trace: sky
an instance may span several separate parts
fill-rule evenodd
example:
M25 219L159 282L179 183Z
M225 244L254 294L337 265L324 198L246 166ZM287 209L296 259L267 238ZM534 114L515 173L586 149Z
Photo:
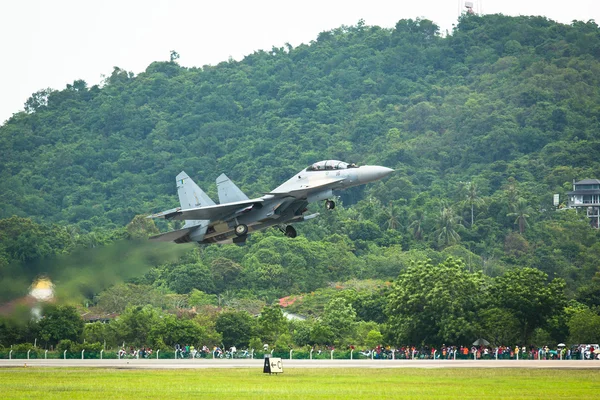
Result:
M355 25L361 18L368 24L392 29L398 20L405 18L426 18L435 22L443 32L452 30L465 0L342 0L306 0L300 1L266 0L243 1L169 0L0 0L0 124L20 110L31 94L45 88L61 90L77 79L84 79L90 86L101 83L104 75L109 75L115 66L137 74L144 71L151 62L168 60L172 49L180 54L179 64L186 67L215 65L230 58L239 60L257 50L267 50L289 43L294 47L315 40L320 32L346 25ZM600 0L471 0L482 14L541 15L563 23L569 23L574 20L594 20L600 23Z

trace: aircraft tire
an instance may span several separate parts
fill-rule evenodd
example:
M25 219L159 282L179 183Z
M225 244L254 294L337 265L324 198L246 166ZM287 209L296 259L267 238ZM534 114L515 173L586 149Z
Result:
M244 224L240 224L235 227L235 234L238 236L243 236L247 234L248 232L248 226Z
M290 238L295 238L297 235L297 233L294 227L290 225L288 225L285 230L285 236L286 236Z
M334 209L336 205L334 201L332 200L327 200L325 204L325 205L328 210L332 210Z

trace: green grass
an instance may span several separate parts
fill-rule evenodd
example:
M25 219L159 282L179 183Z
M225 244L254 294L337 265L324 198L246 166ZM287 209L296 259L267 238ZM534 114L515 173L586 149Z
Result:
M326 398L370 399L387 398L442 399L450 398L473 399L589 399L600 398L600 370L490 369L287 369L281 376L262 374L262 369L220 369L144 370L40 368L0 368L0 399L28 399L32 398L55 399L161 399L214 398L281 399L298 398L303 399Z

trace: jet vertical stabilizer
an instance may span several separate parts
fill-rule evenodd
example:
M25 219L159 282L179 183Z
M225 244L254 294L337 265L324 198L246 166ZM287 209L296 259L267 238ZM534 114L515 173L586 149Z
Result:
M218 190L219 202L221 204L247 200L249 199L225 174L221 174L216 180Z
M177 189L181 207L182 210L199 207L215 205L215 203L191 178L183 171L176 176ZM208 220L187 220L184 226L184 228L200 225L205 221L208 226Z

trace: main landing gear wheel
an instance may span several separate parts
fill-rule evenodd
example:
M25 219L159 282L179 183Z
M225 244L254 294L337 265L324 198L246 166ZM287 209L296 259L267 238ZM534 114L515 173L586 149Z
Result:
M243 236L247 234L248 232L248 226L244 224L240 224L235 227L235 234L238 236Z
M295 238L297 235L297 233L294 227L290 225L287 225L285 229L285 236L289 237L290 238Z
M327 210L333 210L335 207L335 202L332 200L326 200L325 205Z

